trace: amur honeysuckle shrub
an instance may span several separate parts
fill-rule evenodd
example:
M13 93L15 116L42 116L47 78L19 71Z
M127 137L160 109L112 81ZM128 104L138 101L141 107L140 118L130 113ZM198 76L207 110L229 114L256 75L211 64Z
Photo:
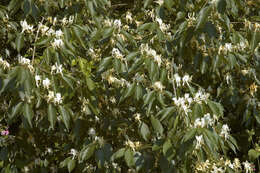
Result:
M0 109L1 120L0 153L0 165L2 173L25 172L130 172L225 173L251 173L259 170L260 142L260 94L258 89L260 82L260 1L228 0L139 0L133 1L103 0L4 0L0 2L0 91L1 96Z

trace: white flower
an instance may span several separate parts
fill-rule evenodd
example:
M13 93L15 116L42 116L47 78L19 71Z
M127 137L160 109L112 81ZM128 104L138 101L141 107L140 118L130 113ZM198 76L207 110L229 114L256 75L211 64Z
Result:
M197 118L194 123L194 127L197 128L199 127L204 128L206 124L205 119L203 118Z
M229 136L230 129L227 124L224 124L222 127L220 135L221 136L225 138L225 141Z
M174 78L176 82L178 88L180 85L181 81L181 77L176 73L175 75L174 73Z
M154 55L154 59L157 63L160 68L161 65L161 61L162 63L161 56L160 55L156 55L155 57Z
M95 136L96 134L96 132L94 128L90 128L88 132L89 135L91 136Z
M185 84L189 85L190 80L191 82L191 77L188 75L184 75L182 79L183 85Z
M76 155L77 157L78 151L74 149L71 149L69 154L71 154L73 156L72 159L75 159Z
M214 119L212 119L209 113L208 113L204 115L204 119L205 119L207 125L213 126L214 122L215 123Z
M161 6L163 5L164 1L165 0L158 0L155 2Z
M70 16L69 19L69 24L73 24L74 18L74 16Z
M112 56L117 57L115 58L122 59L123 57L123 56L119 50L120 49L114 48L112 50Z
M136 121L140 121L141 114L140 113L136 113L135 115L134 113L134 117Z
M154 83L153 88L156 90L162 91L164 88L164 87L160 81L158 81Z
M53 91L49 91L47 98L47 102L49 103L50 101L54 99L54 92Z
M56 48L60 48L64 43L62 39L56 39L55 37L54 42L52 42L52 46L56 49Z
M62 75L63 75L62 70L63 72L62 64L58 65L56 62L55 65L54 64L51 68L51 74L53 74L55 70L57 72L54 73L60 73Z
M54 99L54 103L57 104L61 104L62 102L62 98L60 93L56 93L56 95Z
M120 18L119 20L117 19L115 20L114 21L114 25L115 27L120 29L122 25L121 22Z
M31 61L30 63L30 59L25 58L21 56L18 57L18 62L23 65L30 65Z
M43 83L43 87L47 89L49 88L50 84L51 84L49 79L47 78L46 78L41 82Z
M36 86L39 87L39 81L41 81L41 76L39 75L37 75L35 76Z
M51 27L46 33L47 36L51 36L55 34L55 32Z
M224 45L225 50L230 51L232 51L232 44L230 43L225 43L225 47Z
M195 148L198 149L199 149L204 142L203 137L201 134L200 136L196 136L196 144Z
M66 17L64 17L61 21L62 25L67 25L68 23L68 21Z
M246 172L246 173L250 173L254 171L253 167L251 165L248 161L244 162L243 161L244 168Z
M45 25L44 26L41 22L39 25L40 26L38 26L42 34L45 34L49 29L49 27Z
M20 25L22 26L22 32L27 31L31 32L30 31L32 32L33 30L33 26L32 25L28 25L27 21L25 19L24 21L20 21Z
M61 30L57 30L55 33L56 38L61 38L63 36L63 32Z
M127 23L132 23L132 19L133 21L132 16L131 12L128 11L126 15L126 19Z

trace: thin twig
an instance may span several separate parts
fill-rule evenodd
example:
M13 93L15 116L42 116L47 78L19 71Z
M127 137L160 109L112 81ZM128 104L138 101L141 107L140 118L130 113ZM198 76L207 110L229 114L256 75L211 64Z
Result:
M34 59L36 50L36 45L34 45L32 59L32 65L34 63ZM36 34L36 37L34 43L36 43L36 41L37 41L40 29L40 28L39 26ZM44 21L44 18L42 18L41 23Z

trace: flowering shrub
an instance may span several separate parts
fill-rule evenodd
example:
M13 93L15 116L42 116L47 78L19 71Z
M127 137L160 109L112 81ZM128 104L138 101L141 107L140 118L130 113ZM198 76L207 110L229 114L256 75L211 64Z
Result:
M3 172L122 172L195 172L199 173L242 172L250 173L259 168L260 144L259 134L260 130L260 94L258 90L260 69L260 5L258 1L229 0L207 0L188 1L166 0L123 1L107 0L10 0L0 2L0 57L0 92L2 100L0 104L1 121L0 154L0 166Z

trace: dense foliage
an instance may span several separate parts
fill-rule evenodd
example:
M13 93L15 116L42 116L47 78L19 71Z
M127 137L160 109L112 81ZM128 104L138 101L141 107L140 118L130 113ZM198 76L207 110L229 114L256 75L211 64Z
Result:
M258 89L260 82L260 0L254 0L143 0L128 1L108 0L0 0L0 92L1 96L0 111L1 130L0 143L0 165L2 173L37 172L156 172L198 173L241 172L249 173L259 169L260 143L260 93Z

